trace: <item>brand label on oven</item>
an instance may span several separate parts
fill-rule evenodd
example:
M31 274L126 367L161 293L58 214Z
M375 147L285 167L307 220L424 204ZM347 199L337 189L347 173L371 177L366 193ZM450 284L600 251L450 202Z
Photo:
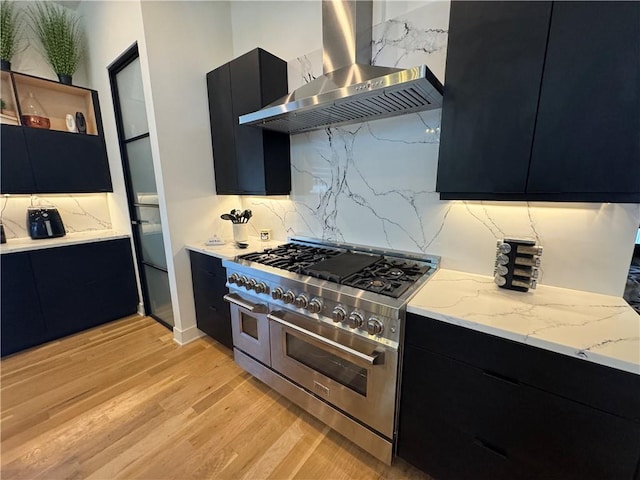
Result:
M327 387L321 384L316 381L314 381L314 391L324 397L329 397L330 389Z

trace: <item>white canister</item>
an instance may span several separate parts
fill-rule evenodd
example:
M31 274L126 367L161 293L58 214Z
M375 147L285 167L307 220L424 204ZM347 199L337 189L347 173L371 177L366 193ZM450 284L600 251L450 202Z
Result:
M247 242L248 238L248 225L245 223L238 224L232 224L233 230L233 238L235 242Z

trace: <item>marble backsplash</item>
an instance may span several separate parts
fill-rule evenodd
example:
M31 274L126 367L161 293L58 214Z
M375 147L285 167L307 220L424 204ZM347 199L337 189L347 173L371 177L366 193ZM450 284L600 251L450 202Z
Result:
M107 230L112 228L110 213L106 193L98 194L48 195L31 196L27 195L11 195L0 198L1 217L7 239L22 238L28 237L26 225L26 217L27 209L30 205L55 206L60 214L67 233L100 230Z
M261 228L271 228L276 240L295 235L441 255L443 268L492 275L496 240L506 237L532 238L545 247L540 283L613 295L622 295L636 232L640 223L640 205L555 203L440 201L435 188L439 144L440 110L436 110L291 136L292 193L285 197L242 197L242 208L251 208L255 214L250 226L256 235ZM410 67L426 63L440 80L444 81L449 2L431 2L401 17L384 22L374 28L374 63L387 66ZM289 61L289 88L294 88L322 74L321 52L317 51Z

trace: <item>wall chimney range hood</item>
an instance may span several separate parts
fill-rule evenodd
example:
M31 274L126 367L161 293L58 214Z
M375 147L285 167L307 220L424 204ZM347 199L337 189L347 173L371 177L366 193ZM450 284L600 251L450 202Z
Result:
M370 65L372 48L372 1L366 0L349 1L339 0L322 0L323 57L323 75L282 98L258 111L239 116L239 123L287 133L294 134L335 126L350 124L426 110L442 108L442 85L426 65L408 69L374 66Z

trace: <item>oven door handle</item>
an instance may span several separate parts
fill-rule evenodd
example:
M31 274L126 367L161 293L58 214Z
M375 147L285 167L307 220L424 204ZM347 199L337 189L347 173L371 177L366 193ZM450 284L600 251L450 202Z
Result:
M267 306L263 304L255 304L245 300L235 293L231 293L224 295L223 299L228 302L236 305L242 308L247 310L252 313L267 313Z
M270 313L266 317L273 321L274 321L316 342L330 347L341 352L342 354L359 360L368 366L380 364L384 356L381 352L374 352L376 355L371 356L358 351L305 329L287 321L280 317Z

